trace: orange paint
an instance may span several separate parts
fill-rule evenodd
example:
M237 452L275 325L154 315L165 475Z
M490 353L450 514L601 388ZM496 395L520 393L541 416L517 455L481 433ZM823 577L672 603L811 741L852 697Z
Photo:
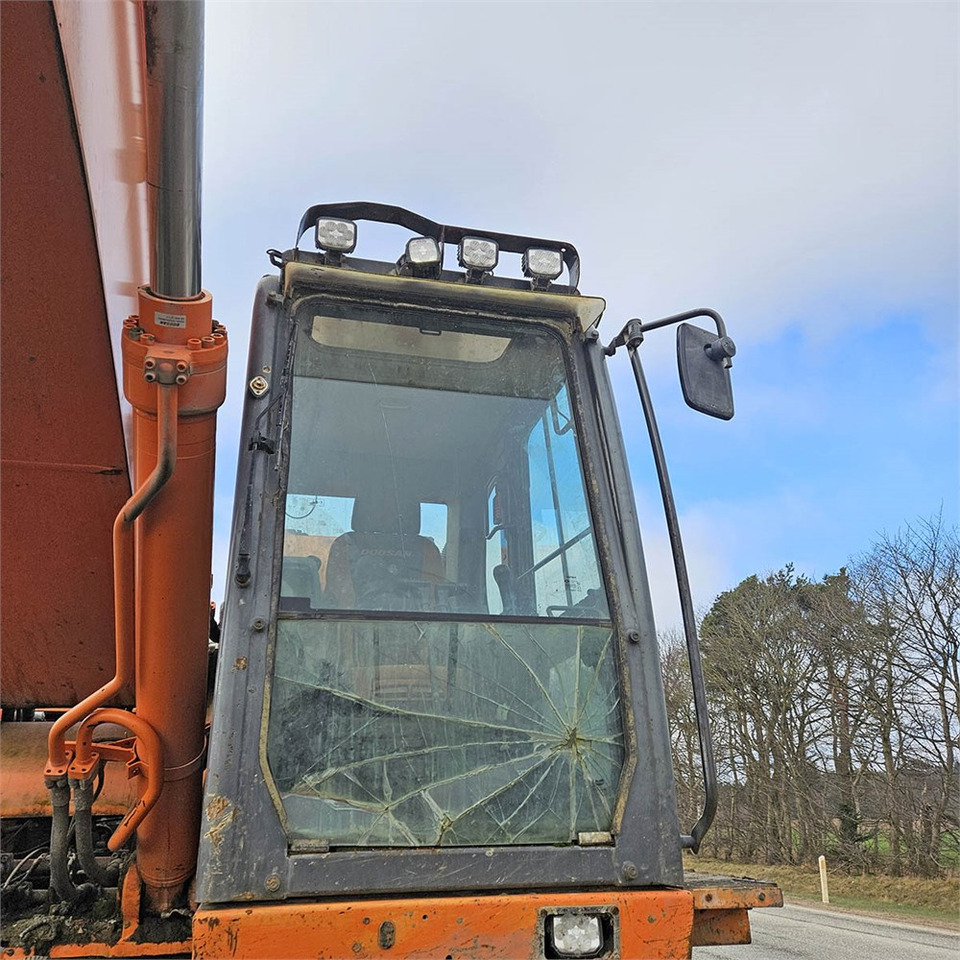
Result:
M115 239L95 229L84 162L74 121L75 93L67 83L54 11L49 3L0 3L2 54L0 130L3 174L0 216L3 274L0 286L0 453L0 490L2 594L0 629L3 639L2 703L4 707L68 706L87 696L111 675L114 658L111 523L131 491L106 306L113 293L115 273L105 290L101 272L102 245ZM78 11L113 16L129 4L74 4L107 9ZM130 704L133 686L116 692L111 705ZM89 107L108 117L102 93ZM112 58L108 50L100 50L100 63ZM111 176L116 165L106 165L104 175ZM135 217L129 217L128 230L136 229Z
M138 801L124 817L108 842L109 849L114 852L123 846L158 801L164 784L164 757L161 743L155 731L139 716L120 710L107 708L99 710L90 715L81 723L77 733L74 759L68 772L72 779L79 779L92 773L99 760L99 755L92 748L93 727L101 723L112 723L126 727L136 735L137 750L135 771L146 774L147 782ZM106 748L101 747L99 752L106 757Z
M619 952L612 955L622 958L689 958L693 920L693 898L687 890L613 891L586 893L548 893L404 899L200 909L193 920L195 958L356 958L492 958L543 958L541 911L577 906L616 910L619 918ZM392 928L392 946L383 946L389 939L390 924Z
M213 321L211 296L206 293L191 301L163 301L140 288L140 314L126 323L122 340L125 394L134 407L134 477L148 476L157 466L158 418L156 383L167 382L177 394L178 419L176 460L172 476L136 523L136 699L138 715L156 731L162 745L165 768L161 796L137 831L137 863L149 901L158 911L170 907L196 869L205 746L205 721L211 567L216 410L225 398L227 341L224 329Z
M730 879L722 885L718 885L714 877L709 884L692 880L695 874L687 877L689 887L693 896L695 909L709 911L728 909L771 907L783 906L783 892L774 884L750 880L740 880Z
M0 817L51 816L50 797L41 772L47 748L46 741L52 722L25 722L21 723L4 723L0 740ZM106 769L104 787L96 805L96 812L101 815L115 816L124 814L137 800L136 781L128 779L126 770L121 766L109 764ZM97 733L101 736L112 734L103 727L97 727ZM95 740L94 747L97 751L105 749L101 742Z

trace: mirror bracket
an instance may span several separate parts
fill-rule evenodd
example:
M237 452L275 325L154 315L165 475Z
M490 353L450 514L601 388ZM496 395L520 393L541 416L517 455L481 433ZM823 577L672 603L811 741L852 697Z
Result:
M701 317L706 317L712 320L716 326L718 339L732 341L727 335L725 324L720 314L709 308L698 308L649 322L644 322L637 318L630 319L619 333L604 349L604 356L612 356L622 345L634 349L642 343L645 333L663 327Z

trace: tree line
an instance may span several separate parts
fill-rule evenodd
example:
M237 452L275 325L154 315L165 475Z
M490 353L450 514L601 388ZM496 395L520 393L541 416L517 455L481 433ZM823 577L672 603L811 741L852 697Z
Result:
M701 850L705 855L749 863L805 863L823 854L850 870L929 876L957 872L960 861L960 666L960 536L936 517L909 525L892 536L884 535L846 567L816 582L796 573L791 565L764 577L752 576L718 597L700 623L701 646L720 785L718 814ZM690 677L682 637L662 637L662 662L671 727L681 823L693 824L702 804L702 776Z

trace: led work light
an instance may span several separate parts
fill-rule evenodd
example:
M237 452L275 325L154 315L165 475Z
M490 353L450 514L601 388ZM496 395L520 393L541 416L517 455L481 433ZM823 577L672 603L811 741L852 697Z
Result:
M588 914L563 913L547 917L546 930L555 954L562 957L581 958L593 957L600 953L603 943L603 937L600 917Z
M476 237L463 237L458 246L458 262L467 272L467 279L473 282L479 282L484 273L491 272L498 263L498 245L493 241Z
M398 263L398 268L401 273L410 273L418 277L439 277L442 261L442 253L439 242L434 237L417 237L409 240L406 245L405 253Z
M316 224L316 247L329 255L328 262L333 263L339 263L341 256L346 253L352 253L356 246L357 236L357 227L353 221L335 218L319 218Z
M522 256L522 266L523 274L534 282L534 286L544 286L561 275L563 267L562 255L559 251L539 248L528 248Z

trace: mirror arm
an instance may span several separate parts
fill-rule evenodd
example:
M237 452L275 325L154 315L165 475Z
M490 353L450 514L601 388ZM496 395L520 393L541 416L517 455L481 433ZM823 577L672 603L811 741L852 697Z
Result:
M696 311L644 325L637 320L630 321L620 335L629 352L655 461L678 585L683 625L693 688L695 710L704 782L704 807L690 835L681 834L681 845L696 853L706 832L714 819L718 803L716 767L710 730L700 648L687 569L675 504L660 436L649 391L638 351L645 329L681 321L697 315L707 315L716 319L719 333L722 329L722 320L712 311Z
M639 346L647 332L667 326L701 317L706 317L714 321L719 338L726 338L727 334L725 324L720 314L709 308L695 308L695 309L645 323L636 318L629 320L621 331L604 349L604 356L612 356L620 346Z

